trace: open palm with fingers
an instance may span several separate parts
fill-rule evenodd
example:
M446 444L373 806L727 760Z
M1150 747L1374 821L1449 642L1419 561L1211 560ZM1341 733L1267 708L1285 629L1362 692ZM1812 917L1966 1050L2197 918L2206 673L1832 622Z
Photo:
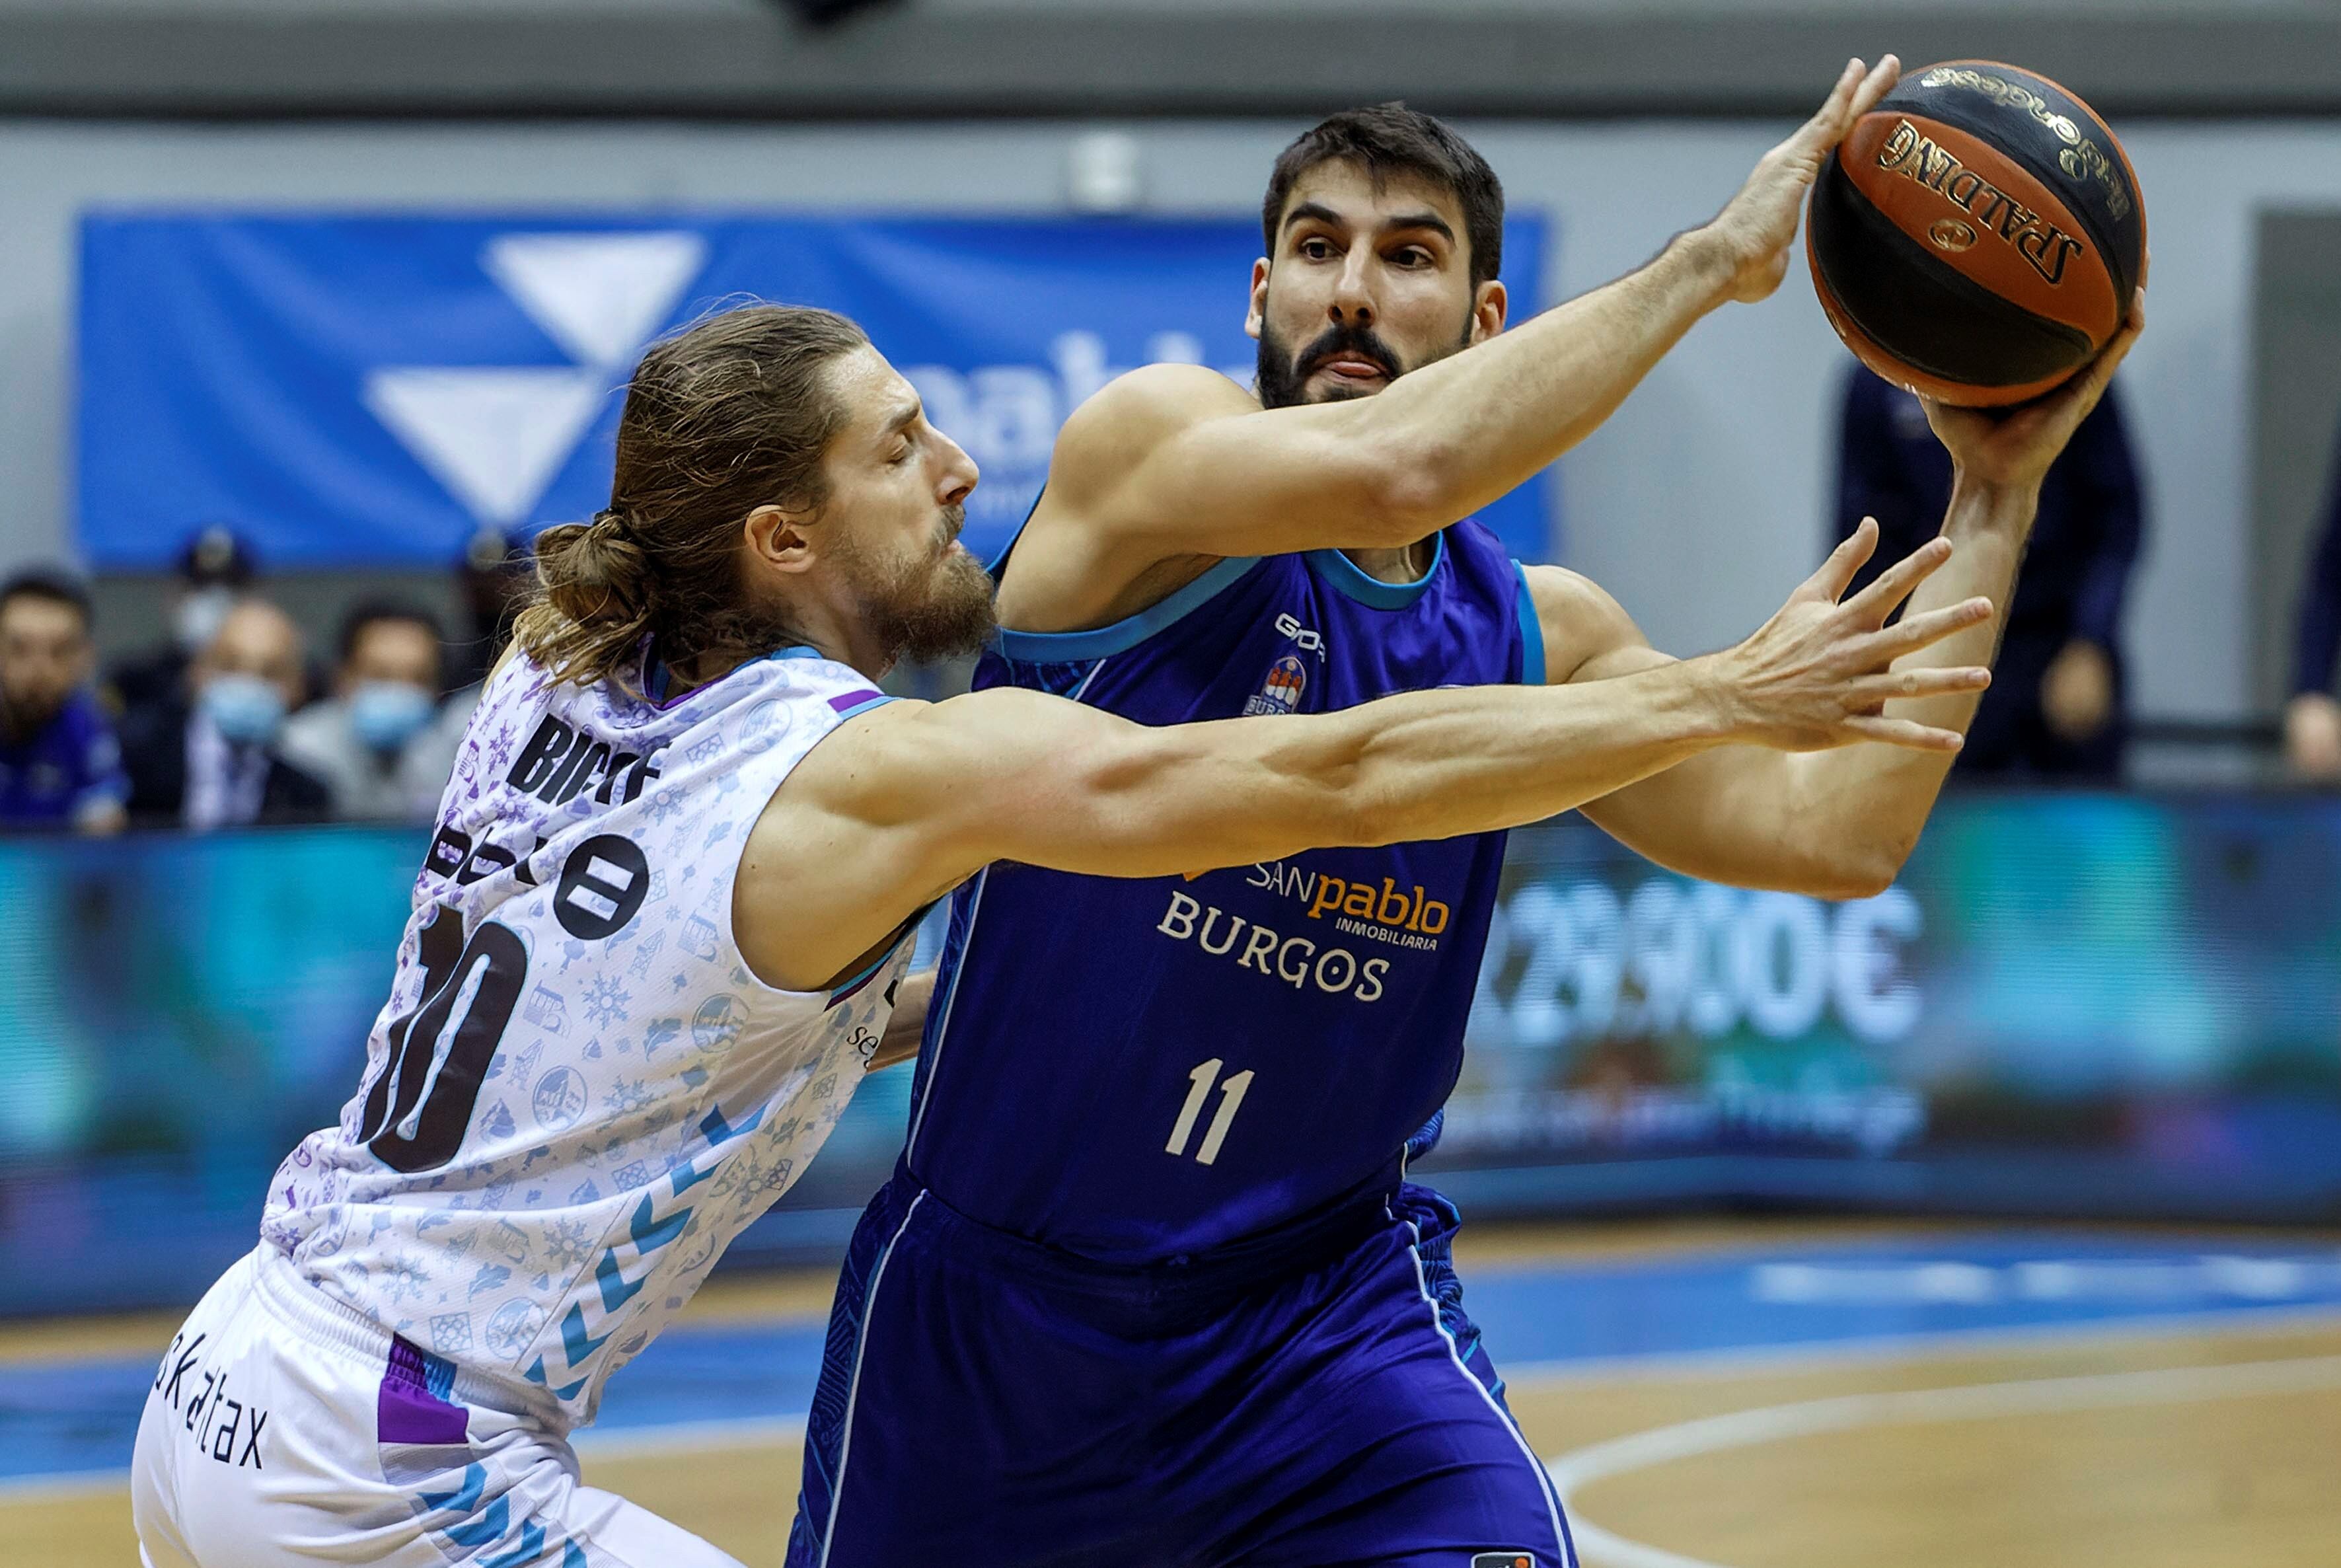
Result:
M1845 599L1846 589L1877 547L1878 525L1868 518L1753 635L1724 654L1730 689L1753 739L1779 749L1813 752L1868 740L1924 750L1956 751L1963 742L1959 732L1883 714L1888 699L1936 696L1979 691L1989 684L1989 670L1979 666L1892 669L1895 660L1990 618L1992 604L1980 596L1885 624L1896 607L1952 556L1951 542L1938 537L1886 571L1860 593Z
M1730 298L1749 304L1775 293L1787 274L1804 199L1827 157L1856 124L1899 80L1900 65L1895 55L1888 55L1873 68L1857 58L1848 62L1826 102L1797 132L1765 154L1735 197L1708 226L1708 233L1722 244L1733 270L1725 292Z

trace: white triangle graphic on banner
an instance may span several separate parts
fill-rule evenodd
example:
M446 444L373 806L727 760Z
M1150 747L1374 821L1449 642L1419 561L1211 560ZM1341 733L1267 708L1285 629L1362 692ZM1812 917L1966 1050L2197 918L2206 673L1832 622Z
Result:
M706 245L702 236L687 231L592 235L508 235L488 244L481 264L535 322L579 363L617 368L658 329L704 264Z
M601 410L609 378L596 368L387 368L368 375L364 403L433 474L480 520L510 528L524 520Z

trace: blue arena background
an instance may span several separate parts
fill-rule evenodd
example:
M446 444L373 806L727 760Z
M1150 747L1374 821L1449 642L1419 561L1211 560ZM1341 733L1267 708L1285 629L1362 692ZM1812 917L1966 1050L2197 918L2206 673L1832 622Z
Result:
M523 538L547 524L584 519L607 502L621 387L648 339L719 305L753 296L850 315L920 390L933 421L970 450L985 475L969 504L966 544L982 560L996 554L1038 495L1057 430L1069 411L1122 368L1161 360L1211 365L1249 384L1256 348L1241 329L1260 235L1257 218L869 217L751 213L265 215L122 212L87 215L81 228L76 474L80 547L99 571L162 571L197 526L231 520L273 569L451 565L481 526ZM1480 514L1520 559L1550 559L1552 485L1539 480ZM1515 213L1504 238L1516 319L1539 308L1548 228L1536 213Z
M2341 805L2306 797L2034 794L1949 796L1895 889L1847 904L1718 888L1661 872L1574 818L1517 834L1444 1144L1426 1169L1475 1215L1757 1202L1914 1210L2304 1221L2341 1213ZM0 1313L56 1312L188 1301L252 1241L264 1187L278 1159L355 1088L425 840L420 830L326 829L0 844L0 1245L24 1264L0 1278ZM831 1257L899 1149L909 1074L874 1076L808 1174L735 1247L735 1259L771 1262Z

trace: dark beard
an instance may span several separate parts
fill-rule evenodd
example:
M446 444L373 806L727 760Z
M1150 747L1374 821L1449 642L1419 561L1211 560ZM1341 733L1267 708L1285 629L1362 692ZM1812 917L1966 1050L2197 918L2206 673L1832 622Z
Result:
M853 553L846 563L860 609L891 663L905 659L924 663L980 653L996 627L991 577L971 555L960 551L937 563L927 557L880 574L868 557ZM962 508L952 507L939 524L940 544L955 537L964 518Z
M1364 388L1337 387L1309 399L1301 391L1308 378L1322 363L1347 352L1380 364L1387 375L1385 386L1412 368L1404 365L1396 353L1369 327L1330 326L1300 354L1288 353L1283 343L1263 321L1258 343L1255 388L1264 409L1276 409L1311 402L1325 403L1353 400L1374 394ZM1446 354L1459 353L1472 346L1473 320L1467 315L1461 333ZM1424 362L1429 364L1447 355L1434 354Z
M1299 354L1290 353L1280 338L1263 322L1258 341L1256 388L1263 408L1272 409L1315 402L1344 401L1372 394L1362 388L1336 388L1310 400L1302 391L1309 376L1327 360L1350 355L1378 364L1392 381L1406 371L1397 354L1368 325L1331 325Z

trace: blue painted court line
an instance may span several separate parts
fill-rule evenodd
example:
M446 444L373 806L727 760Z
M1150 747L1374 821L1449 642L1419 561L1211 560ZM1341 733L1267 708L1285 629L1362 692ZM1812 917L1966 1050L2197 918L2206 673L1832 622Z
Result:
M1500 1368L1662 1359L1711 1353L1779 1351L1938 1339L1964 1334L2172 1319L2235 1325L2266 1313L2341 1309L2341 1250L2203 1240L2007 1232L1962 1236L1910 1236L1831 1246L1730 1249L1656 1257L1476 1269L1465 1274L1466 1301ZM802 1320L672 1329L613 1380L594 1433L647 1433L693 1424L802 1418L818 1373L824 1325ZM111 1359L0 1363L0 1481L119 1469L127 1463L155 1360Z

